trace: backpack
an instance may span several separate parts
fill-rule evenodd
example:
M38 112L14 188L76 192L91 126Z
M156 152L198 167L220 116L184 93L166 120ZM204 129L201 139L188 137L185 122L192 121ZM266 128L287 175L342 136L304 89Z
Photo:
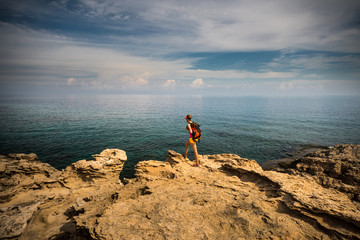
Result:
M200 144L200 140L202 136L202 131L201 133L200 125L194 122L192 122L190 126L191 126L192 132L192 138L195 142L199 142Z

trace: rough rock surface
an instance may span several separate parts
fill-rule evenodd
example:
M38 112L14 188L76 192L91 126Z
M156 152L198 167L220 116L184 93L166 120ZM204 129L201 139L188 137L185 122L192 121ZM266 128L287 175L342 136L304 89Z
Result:
M312 176L318 183L327 188L333 188L345 193L353 200L360 203L360 145L338 145L332 148L317 151L309 154L285 166L284 166L288 173L304 176Z
M354 195L337 187L330 187L322 183L318 175L308 169L313 167L313 163L306 167L305 158L323 159L323 164L319 161L318 168L328 169L324 158L338 158L346 167L346 173L351 172L344 181L338 171L338 177L326 170L317 171L330 178L336 179L358 191L359 187L357 180L359 168L358 145L340 145L326 152L317 152L304 158L304 163L299 161L282 171L264 171L254 160L250 160L231 154L204 155L200 156L201 167L192 167L192 162L173 151L169 151L166 161L145 161L137 163L135 178L126 180L126 185L119 184L118 175L126 158L125 152L111 149L94 156L94 161L80 161L71 165L62 172L56 170L45 164L38 162L34 156L0 157L1 186L7 193L0 204L0 238L5 239L9 238L24 239L360 239L360 207ZM43 177L36 177L37 181L35 185L30 180L26 186L19 183L19 179L34 179L30 176L40 174L44 170ZM30 165L35 164L28 173L23 171L25 162ZM12 180L10 170L17 175L18 184ZM348 153L353 157L345 157ZM21 165L20 170L14 170ZM352 176L353 182L349 181Z
M116 149L106 149L97 155L93 155L94 160L90 161L82 160L74 163L66 168L61 177L63 178L64 184L68 187L75 188L80 187L84 187L84 184L91 186L103 184L119 182L119 176L125 162L127 158L125 151L120 150ZM82 184L78 186L78 181L82 182Z
M73 164L62 171L56 169L45 163L40 162L35 154L9 154L9 156L0 156L0 186L1 190L0 199L0 239L16 238L21 239L48 239L50 238L84 236L82 229L78 229L72 217L78 211L80 211L81 199L90 199L95 197L98 191L105 195L100 196L107 198L106 193L111 189L111 194L119 185L119 175L127 158L125 152L117 149L106 149L98 155L94 155L95 160L91 161L81 160Z

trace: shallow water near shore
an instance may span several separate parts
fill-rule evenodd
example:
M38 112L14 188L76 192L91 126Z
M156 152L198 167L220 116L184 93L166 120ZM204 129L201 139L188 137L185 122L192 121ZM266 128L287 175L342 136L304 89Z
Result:
M268 160L285 158L289 152L296 151L301 145L328 146L344 143L360 144L360 97L209 97L196 96L190 97L168 96L110 96L88 96L48 97L1 98L0 107L0 154L6 155L11 152L36 153L42 162L46 162L59 169L64 168L73 162L83 159L92 159L91 155L99 153L106 148L117 148L127 151L128 159L124 167L123 177L132 177L135 164L143 160L165 160L169 148L183 154L188 134L184 130L186 123L183 116L191 112L194 121L199 123L203 132L203 138L198 146L199 154L235 153L245 158L254 159L260 163ZM189 159L194 159L190 149Z

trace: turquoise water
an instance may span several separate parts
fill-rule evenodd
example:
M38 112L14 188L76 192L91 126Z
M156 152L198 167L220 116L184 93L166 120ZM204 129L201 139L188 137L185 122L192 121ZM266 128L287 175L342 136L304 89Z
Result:
M56 168L61 169L80 159L92 159L91 155L99 153L106 148L118 148L127 151L128 158L123 176L132 177L134 164L142 160L165 160L168 149L183 153L188 134L184 129L186 124L184 118L188 113L192 114L194 121L200 123L204 137L198 146L199 154L234 153L246 158L255 159L260 163L266 160L282 158L287 153L304 144L330 146L342 143L360 144L360 97L352 97L272 98L258 97L210 97L146 96L110 96L76 97L54 98L1 98L0 107L1 123L0 144L0 154L6 155L11 152L37 153L41 161L49 163ZM189 154L191 160L193 155Z

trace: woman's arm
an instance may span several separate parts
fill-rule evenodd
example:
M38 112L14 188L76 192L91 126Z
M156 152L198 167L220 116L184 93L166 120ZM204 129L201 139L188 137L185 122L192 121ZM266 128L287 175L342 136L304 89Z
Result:
M192 134L192 131L190 123L189 123L185 129L191 134Z

